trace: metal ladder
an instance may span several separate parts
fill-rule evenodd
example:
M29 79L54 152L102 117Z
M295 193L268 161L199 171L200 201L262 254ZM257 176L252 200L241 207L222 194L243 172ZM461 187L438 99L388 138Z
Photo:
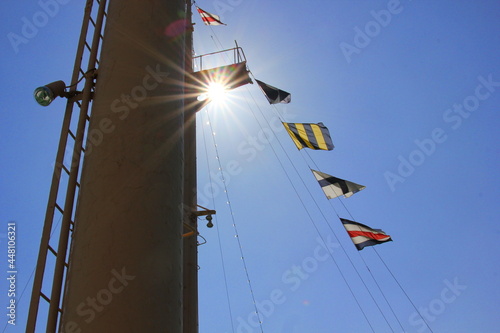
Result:
M84 144L86 137L87 123L90 119L90 108L94 90L99 53L99 46L103 39L102 32L106 18L106 10L107 0L86 0L84 15L69 91L75 95L67 101L54 168L38 257L35 273L26 329L27 333L43 332L55 333L58 327L62 312L62 306L63 300L61 296L65 287L66 273L68 267L72 233L74 229L74 213L77 202L79 190L80 168L83 162ZM88 61L87 70L81 68L84 60ZM78 90L78 85L83 86L83 90ZM46 319L46 328L41 327Z

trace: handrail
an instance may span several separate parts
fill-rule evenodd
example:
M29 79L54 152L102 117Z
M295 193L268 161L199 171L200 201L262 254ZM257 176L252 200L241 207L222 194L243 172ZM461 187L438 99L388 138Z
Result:
M201 55L195 56L193 58L193 62L196 62L199 58L200 69L198 70L203 70L203 63L202 61L203 57L211 56L214 55L227 52L232 51L234 52L233 59L235 64L236 63L244 62L246 61L246 57L242 48L238 46L236 46L236 47L219 51L217 51Z

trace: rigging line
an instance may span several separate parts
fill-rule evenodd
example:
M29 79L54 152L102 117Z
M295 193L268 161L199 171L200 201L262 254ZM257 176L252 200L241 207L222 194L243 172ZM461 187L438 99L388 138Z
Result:
M359 251L358 250L358 254L362 260L370 275L384 299L388 306L392 314L395 318L402 330L405 331L398 317L395 313L385 294L381 288L378 282L374 276L372 272ZM355 220L353 216L339 195L338 200L342 205L352 220ZM306 149L305 153L309 158L315 167L316 169L320 169L316 163L307 150ZM337 237L337 236L328 222L327 224L339 243L340 243L343 251L346 252L344 248ZM330 200L329 202L331 207L340 220L339 214ZM346 255L354 268L354 266L349 255L346 253ZM379 307L379 310L388 324L390 326L382 312ZM306 164L308 164L304 157L301 154ZM378 307L377 302L372 298L377 306ZM358 274L359 277L358 269L355 269ZM322 216L324 214L321 212ZM362 279L363 283L364 285L364 281ZM371 293L369 291L370 295L371 297Z
M301 180L304 186L308 192L322 216L330 230L334 235L337 241L341 246L344 253L348 259L351 265L354 269L376 305L379 311L382 315L390 329L394 332L392 328L384 314L374 297L371 293L364 280L361 276L358 270L355 266L335 232L332 228L324 214L320 208L317 202L312 195L305 183L288 154L281 143L281 142L277 136L278 142L281 148L284 152L288 159L290 163ZM404 329L399 320L395 314L391 306L376 280L371 271L365 263L365 265L383 297L387 303L392 313L395 317L404 332ZM318 168L313 158L310 156L308 151L305 152L314 165ZM340 217L337 211L330 201L330 205L339 219ZM269 123L269 122L260 108L257 106L263 118ZM339 200L342 204L348 213L352 216L347 208L339 196ZM301 156L305 162L308 166L310 168L309 164L301 153ZM258 105L250 92L249 93L255 104ZM276 111L277 109L275 105L272 105ZM280 119L281 121L280 115L275 113ZM269 142L269 140L266 135L267 142ZM255 79L253 72L252 75ZM277 158L279 157L275 154ZM360 256L362 255L358 253Z
M368 271L372 279L376 285L379 291L383 297L389 308L402 330L405 331L399 319L387 298L385 294L381 288L377 280L370 269L368 265L359 251L358 250L358 254ZM347 207L342 199L338 196L338 201L341 203L345 210L351 218L353 220L355 220L353 216ZM310 160L312 162L316 169L320 169L315 161L306 149L305 153ZM333 210L340 220L340 217L332 202L330 201L330 205ZM301 154L306 164L310 167L308 163L305 159ZM333 233L337 237L328 223L327 223ZM348 256L349 260L351 261L350 257ZM345 251L343 247L341 248Z
M343 207L352 220L355 220L353 216L343 201L340 196L338 197L337 198L338 202L340 202ZM304 152L309 158L317 170L320 169L319 167L311 156L307 150L304 151ZM340 218L340 217L337 211L334 207L332 203L330 201L330 205L333 209L338 217ZM304 159L305 161L305 158ZM306 162L307 164L307 161Z
M275 104L270 104L270 105L272 108L274 113L282 123L285 122L284 119L279 112L279 110ZM248 66L247 64L248 71L252 77L255 81L257 80L255 76L252 71L248 68ZM249 93L252 98L252 99L257 107L259 106L258 105L255 99L248 89L248 91ZM265 94L260 86L259 84L259 90L260 88L264 95ZM260 114L263 114L259 107Z
M309 212L304 202L299 194L297 189L291 179L283 164L279 158L271 143L270 146L278 161L294 191L302 205L321 240L326 245L325 239L324 238ZM375 332L372 325L354 293L333 255L329 248L328 252L350 292L356 302L372 331ZM268 142L270 141L261 124L254 113L252 108L246 99L244 99L252 112L252 114L261 128ZM297 173L298 174L297 170L291 161L288 155L281 144L278 138L277 138L280 145L283 150ZM263 117L267 120L263 115L261 109L257 106ZM254 101L256 105L257 105L255 100L250 92L250 95ZM338 237L334 234L338 241ZM305 187L305 184L302 180L302 182ZM389 326L392 331L392 328L389 324Z
M385 294L381 288L377 280L370 269L368 265L359 251L358 252L359 256L363 262L371 277L375 283L379 291L383 297L389 308L402 330L404 331L404 329L399 319L387 298ZM353 216L345 204L343 200L339 197L338 196L338 201L341 203L345 210L351 218L351 219L355 221L355 220ZM308 151L304 151L317 169L318 167L316 163L312 157L310 156ZM340 217L332 202L330 202L330 206L334 211L339 219L340 219Z
M392 328L375 300L366 285L364 281L361 277L358 271L355 267L351 259L345 250L338 238L336 234L326 219L322 211L318 208L318 209L325 220L328 226L341 246L348 259L368 291L372 297L373 302L374 301L385 320L393 332ZM377 287L384 299L396 320L403 331L405 331L395 312L374 276L372 272L365 261L362 255L358 252L359 255L366 267ZM270 105L273 107L274 114L279 118L281 122L285 122L284 118L280 115L278 108L273 104ZM353 216L339 196L338 200L342 205L347 213L348 213L352 220L354 220ZM307 150L304 152L311 161L317 170L319 168L318 166ZM330 205L339 219L340 217L337 211L330 201ZM311 169L309 163L307 162L302 154L300 154L307 166ZM289 160L290 158L284 149L281 143L278 139L280 145ZM249 72L255 81L256 80L255 76L249 68ZM250 94L256 105L257 103L251 94ZM259 109L263 117L267 120L264 116L261 110ZM317 206L316 202L313 198L313 200ZM303 179L299 176L304 183ZM291 161L289 162L293 165ZM297 170L295 170L298 174Z
M374 247L373 250L377 255L388 271L397 284L404 294L415 310L419 315L426 325L429 330L433 333L433 331L430 327L426 320L423 317L405 290L396 278L385 262L379 254L377 250Z
M404 331L404 328L401 323L399 319L391 305L382 289L379 284L377 280L370 269L364 258L359 251L357 251L359 256L363 262L370 275L384 299L388 306L392 314L395 318L402 330ZM354 217L353 216L347 208L343 201L340 197L338 197L338 201L340 201L347 212L353 221L355 221ZM333 205L330 201L330 206L334 211L339 219L340 219L340 217L337 211ZM314 163L315 163L313 159L310 157L313 162Z
M299 175L304 186L311 197L311 198L315 204L328 227L335 237L336 241L340 244L341 248L345 255L348 259L351 265L355 271L358 277L361 281L377 308L392 332L394 332L394 330L390 324L387 318L373 295L367 285L365 281L354 264L350 256L347 252L345 248L340 241L336 233L333 229L331 225L316 201L307 187L303 180ZM379 286L379 289L383 296L387 303L387 300L382 292ZM338 218L339 217L338 212L334 209L335 212ZM372 277L377 285L378 285L372 274Z
M344 252L348 258L361 280L367 290L381 313L392 332L394 332L391 326L388 322L385 316L369 290L364 282L355 266L353 264L350 258L340 242L337 236L326 219L326 218L322 212L319 208L316 202L313 197L313 200L323 216L328 226L341 246ZM271 146L273 151L288 179L295 191L315 228L322 241L326 244L319 230L313 221L305 205L299 195L297 190L294 185L284 168L279 159L277 154L272 145ZM372 326L354 294L342 273L334 258L330 252L332 259L337 267L349 289L351 292L369 325L373 330ZM210 27L213 33L211 37L216 47L222 48L222 44L215 33L212 27ZM305 184L300 175L296 169L281 143L278 138L279 144L289 160L305 187ZM272 104L274 112L282 123L284 121L282 117L279 113L278 107ZM247 88L247 90L252 98L252 99L259 110L262 116L267 120L263 115L262 111L259 107L253 96ZM260 123L257 119L253 111L251 112L258 123L262 130L263 128ZM250 69L248 69L249 72L255 81L256 79L253 73ZM264 130L263 132L267 141L270 142ZM219 47L214 39L214 35L217 40L219 44ZM309 156L308 152L306 152L313 163L315 161ZM250 108L252 110L247 100L246 101ZM307 162L305 163L309 166ZM310 191L309 193L312 197ZM339 214L335 211L337 215Z
M370 275L384 299L388 306L392 314L395 318L402 330L404 331L404 329L399 319L387 298L385 294L381 288L377 280L370 269L368 265L359 251L357 251L359 256L363 262ZM350 212L339 197L338 199L343 205L345 209L354 221L356 221L355 220ZM339 219L340 219L340 217L337 211L331 202L330 201L330 206L334 211Z
M305 184L302 178L295 167L289 156L286 152L280 140L278 139L279 144L293 167L312 198L330 230L334 235L338 243L340 244L343 251L365 287L385 320L390 329L394 332L383 312L361 276L358 270L355 266L338 237L318 205L316 201ZM359 256L360 256L373 280L377 286L385 301L388 305L391 312L396 319L403 332L404 329L400 321L396 315L391 305L388 301L377 280L376 280L361 254L358 252ZM304 152L317 170L319 168L316 163L307 150L304 151ZM284 121L279 113L278 108L273 104L272 104L275 114L283 123ZM354 219L341 198L337 198L351 217L354 221ZM330 205L334 211L338 218L341 218L331 201ZM304 161L311 170L311 167L302 154L300 154ZM269 123L261 110L259 109L262 116ZM249 71L254 80L256 79L253 73ZM250 94L256 105L257 104L251 93Z
M264 332L263 330L261 317L257 307L257 305L253 289L249 275L248 270L243 252L241 243L237 229L233 211L227 188L227 186L221 163L219 154L213 130L212 125L208 111L206 112L211 131L213 143L215 148L219 170L221 170L221 179L224 186L224 191L226 195L227 204L228 204L232 222L236 237L239 248L239 250L247 279L255 311L256 314L259 319L259 323L260 329L262 333Z
M361 281L368 293L378 309L380 313L393 333L394 331L392 327L386 317L375 298L366 284L359 271L354 264L351 258L340 241L336 233L328 222L328 220L310 191L288 154L281 143L281 142L278 138L278 142L287 157L289 161L302 183L309 195L313 201L328 227L335 237L336 240L340 245L345 255L348 259L352 267L355 271L358 277ZM334 207L334 210L338 218L338 214ZM267 120L261 111L262 117Z
M206 238L204 237L200 234L197 235L197 236L202 238L204 241L203 243L198 242L197 246L198 244L198 246L206 244L207 242Z
M389 307L393 315L394 316L403 332L405 330L401 323L399 319L385 295L369 267L363 257L359 251L357 252L365 265L369 273L376 285L378 289L382 295L385 301Z
M219 49L219 51L224 50L223 46L219 39L215 33L215 31L214 31L212 26L210 26L211 30L213 34L212 36L211 34L211 38L214 43L217 49L218 47ZM216 38L218 40L216 41L220 44L218 46L215 40ZM215 39L214 40L214 35L215 37ZM227 58L227 55L226 56Z
M219 225L217 215L215 215L215 222L217 234L219 248L222 266L225 287L226 295L228 306L231 325L233 333L235 332L233 317L232 308L230 300L228 285L227 279L226 268L223 252L220 233ZM208 173L211 179L212 172L211 174L209 159L208 154L207 143L205 139L205 131L204 126L200 126L202 127L202 134L205 151L205 156L207 165ZM216 210L215 199L213 193L213 188L211 185L212 197L212 203L214 210ZM209 111L205 110L207 114L207 116Z
M378 289L382 295L393 315L396 319L400 327L405 331L398 317L393 309L391 305L373 274L368 265L359 251L358 250L358 254L376 285ZM422 317L411 300L390 270L380 256L379 257L382 262L383 262L387 269L391 274L394 279L408 299L417 312ZM355 219L345 204L343 200L338 196L338 200L342 205L346 211L353 221L355 221ZM341 219L337 211L330 201L330 205L336 214L339 219ZM319 168L315 162L312 158L307 151L305 152L316 167ZM376 249L372 249L379 255ZM431 330L426 322L427 327Z

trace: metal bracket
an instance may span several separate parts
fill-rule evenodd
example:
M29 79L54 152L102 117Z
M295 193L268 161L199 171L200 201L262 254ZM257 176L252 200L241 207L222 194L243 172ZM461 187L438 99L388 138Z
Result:
M215 215L216 213L216 211L215 210L211 210L202 206L198 205L196 206L203 209L203 210L193 212L193 213L196 217L210 215Z

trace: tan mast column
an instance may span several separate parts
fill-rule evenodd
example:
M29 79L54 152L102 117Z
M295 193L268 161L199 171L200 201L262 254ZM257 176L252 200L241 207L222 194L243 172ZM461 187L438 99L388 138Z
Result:
M183 205L184 141L183 90L185 51L184 17L186 2L182 0L110 0L90 123L86 151L81 180L81 188L75 220L76 224L65 291L61 328L61 332L161 332L182 333L182 233L183 211L178 208Z
M183 238L183 258L184 262L183 273L183 333L198 333L198 263L197 240L197 218L193 213L197 208L197 192L196 188L197 184L196 167L196 114L199 104L191 93L185 100L185 139L184 143L185 151L185 159L184 172L185 176L184 189L184 221L189 227L185 229L185 233L195 230L194 235ZM187 0L187 14L186 18L187 22L190 26L186 34L186 71L192 73L192 57L193 49L191 0Z

